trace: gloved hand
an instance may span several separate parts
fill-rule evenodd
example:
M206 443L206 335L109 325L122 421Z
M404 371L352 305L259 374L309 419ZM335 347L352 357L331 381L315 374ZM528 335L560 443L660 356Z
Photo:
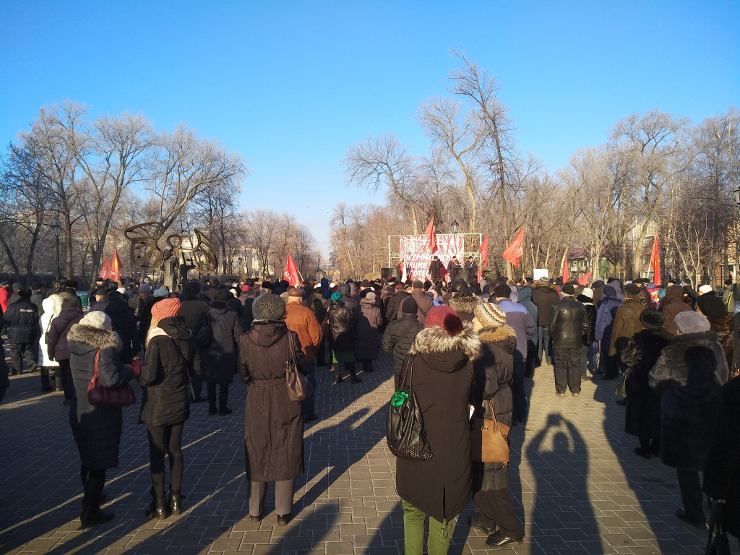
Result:
M131 366L133 370L134 374L137 379L140 377L142 371L140 359L138 358L134 358L131 363Z

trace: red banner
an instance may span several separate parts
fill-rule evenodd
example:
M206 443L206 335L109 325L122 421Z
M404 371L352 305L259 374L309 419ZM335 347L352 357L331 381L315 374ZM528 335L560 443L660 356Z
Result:
M109 273L112 280L118 282L121 278L121 268L122 266L121 261L116 249L114 249L110 263Z
M436 236L434 223L434 219L433 215L429 222L426 230L426 234L428 238L429 249L432 254L436 252L437 250Z
M110 258L104 257L99 272L99 277L105 279L109 279L111 276L111 262Z
M592 272L586 272L580 277L579 277L577 281L579 285L584 286L588 286L590 280L592 276Z
M502 254L503 259L513 265L514 267L518 267L523 256L524 252L524 229L522 226L517 232L511 242Z
M568 261L569 256L569 252L567 249L564 255L563 260L562 279L562 283L565 284L570 281L569 260Z
M283 274L283 279L287 281L291 287L298 287L301 283L302 280L296 264L291 254L288 252L286 264Z
M489 236L485 235L483 239L479 250L480 256L480 263L478 267L478 272L477 279L481 283L483 270L487 267L488 263Z
M661 274L660 251L659 238L659 234L656 233L650 259L649 268L654 272L653 281L654 285L662 285Z

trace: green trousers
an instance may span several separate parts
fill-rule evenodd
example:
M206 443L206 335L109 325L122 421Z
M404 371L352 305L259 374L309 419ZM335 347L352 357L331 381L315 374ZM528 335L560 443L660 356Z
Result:
M451 537L456 521L441 522L430 516L406 501L402 500L404 524L404 555L422 555L423 551L425 520L429 517L429 532L427 544L428 555L447 555Z

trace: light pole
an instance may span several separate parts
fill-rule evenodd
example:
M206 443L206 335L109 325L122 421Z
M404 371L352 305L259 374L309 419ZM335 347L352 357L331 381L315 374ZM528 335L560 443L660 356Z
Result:
M455 234L457 234L459 230L459 223L455 218L451 224L452 233Z

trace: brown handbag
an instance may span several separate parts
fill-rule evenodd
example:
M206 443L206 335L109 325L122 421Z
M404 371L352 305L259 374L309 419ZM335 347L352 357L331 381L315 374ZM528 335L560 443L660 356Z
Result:
M287 332L289 344L289 357L285 364L285 371L288 396L291 401L302 401L310 397L313 392L313 387L306 377L300 372L296 357L296 351L291 332L288 330Z
M496 463L509 463L509 449L508 438L511 427L497 421L494 408L491 400L487 400L487 404L493 417L492 419L480 418L473 419L471 430L471 454L473 462Z
M93 374L87 388L87 395L89 404L98 407L121 407L133 405L135 401L134 391L129 384L115 388L110 388L102 386L99 382L100 376L99 364L100 350L95 353L94 364L94 369Z

